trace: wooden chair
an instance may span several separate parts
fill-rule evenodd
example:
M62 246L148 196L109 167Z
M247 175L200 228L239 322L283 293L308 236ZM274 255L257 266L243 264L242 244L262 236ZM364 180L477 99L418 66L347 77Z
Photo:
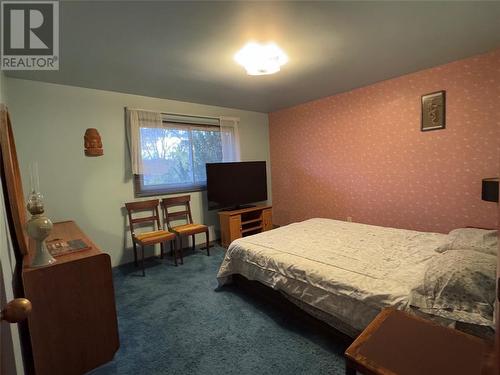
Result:
M144 247L150 245L160 244L161 250L161 258L164 257L164 241L170 241L170 245L174 258L175 264L177 267L177 250L175 246L176 235L174 233L161 229L158 207L159 203L158 199L151 200L125 203L128 214L134 251L134 262L136 266L138 266L137 257L137 244L141 245L142 259L141 257L142 275L145 276L144 261ZM153 229L152 231L136 233L134 224L143 224L148 223L152 223ZM153 215L144 217L133 217L134 214L142 211L151 211Z
M181 261L183 264L182 251L182 238L185 236L192 236L192 247L194 252L195 246L195 235L199 233L205 233L206 237L206 242L207 256L209 256L209 231L208 226L201 224L197 224L193 222L190 206L190 195L182 196L162 199L163 223L166 224L168 230L175 232L179 240L179 247L181 255ZM172 221L176 221L179 220L186 220L186 224L174 226L172 226ZM185 210L177 211L169 211L170 208L183 206Z

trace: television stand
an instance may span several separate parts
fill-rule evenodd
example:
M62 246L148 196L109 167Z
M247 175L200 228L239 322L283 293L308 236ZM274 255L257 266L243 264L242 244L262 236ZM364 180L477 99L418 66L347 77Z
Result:
M222 246L227 248L233 240L273 229L272 218L272 206L255 206L253 207L243 208L231 210L227 210L218 212L220 222L221 238Z
M244 209L253 208L257 206L255 205L250 204L246 204L244 205L237 205L231 208L225 209L223 210L225 211L229 211L240 210Z

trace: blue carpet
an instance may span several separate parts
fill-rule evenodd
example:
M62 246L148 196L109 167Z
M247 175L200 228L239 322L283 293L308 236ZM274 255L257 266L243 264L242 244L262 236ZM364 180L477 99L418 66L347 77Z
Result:
M146 262L146 278L141 277L138 269L129 264L113 269L121 346L113 361L91 372L92 375L109 374L201 374L205 375L220 374L258 375L263 374L344 374L343 353L345 346L323 330L309 326L299 318L287 316L286 312L269 305L234 286L226 286L217 291L216 273L224 255L222 248L211 249L211 256L207 257L205 252L198 251L185 257L184 266L173 267L171 259L161 260L152 258Z

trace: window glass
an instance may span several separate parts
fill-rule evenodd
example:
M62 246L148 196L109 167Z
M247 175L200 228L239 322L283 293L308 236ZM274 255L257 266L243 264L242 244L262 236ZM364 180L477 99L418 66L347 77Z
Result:
M136 194L141 195L147 195L195 190L200 190L206 187L206 176L205 163L222 162L223 156L220 128L215 126L198 126L179 124L174 125L170 124L166 128L155 128L141 127L140 132L141 154L144 174L136 177Z

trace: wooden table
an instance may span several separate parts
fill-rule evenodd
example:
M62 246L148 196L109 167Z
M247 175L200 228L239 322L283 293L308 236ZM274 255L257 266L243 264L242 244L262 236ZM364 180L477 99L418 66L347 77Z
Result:
M24 257L22 275L25 295L32 303L33 309L28 321L35 371L36 375L53 374L81 374L111 360L119 347L119 341L110 256L99 249L89 237L85 235L73 221L54 223L54 228L47 240L59 239L64 241L80 239L89 245L88 249L58 256L56 263L48 267L30 268L32 250ZM31 242L29 248L33 249L35 243Z
M393 309L385 309L379 314L345 352L346 360L346 374L355 375L357 371L363 374L392 375L481 375L489 374L488 368L492 362L492 348L490 344L481 339L450 328L444 327L430 321Z

